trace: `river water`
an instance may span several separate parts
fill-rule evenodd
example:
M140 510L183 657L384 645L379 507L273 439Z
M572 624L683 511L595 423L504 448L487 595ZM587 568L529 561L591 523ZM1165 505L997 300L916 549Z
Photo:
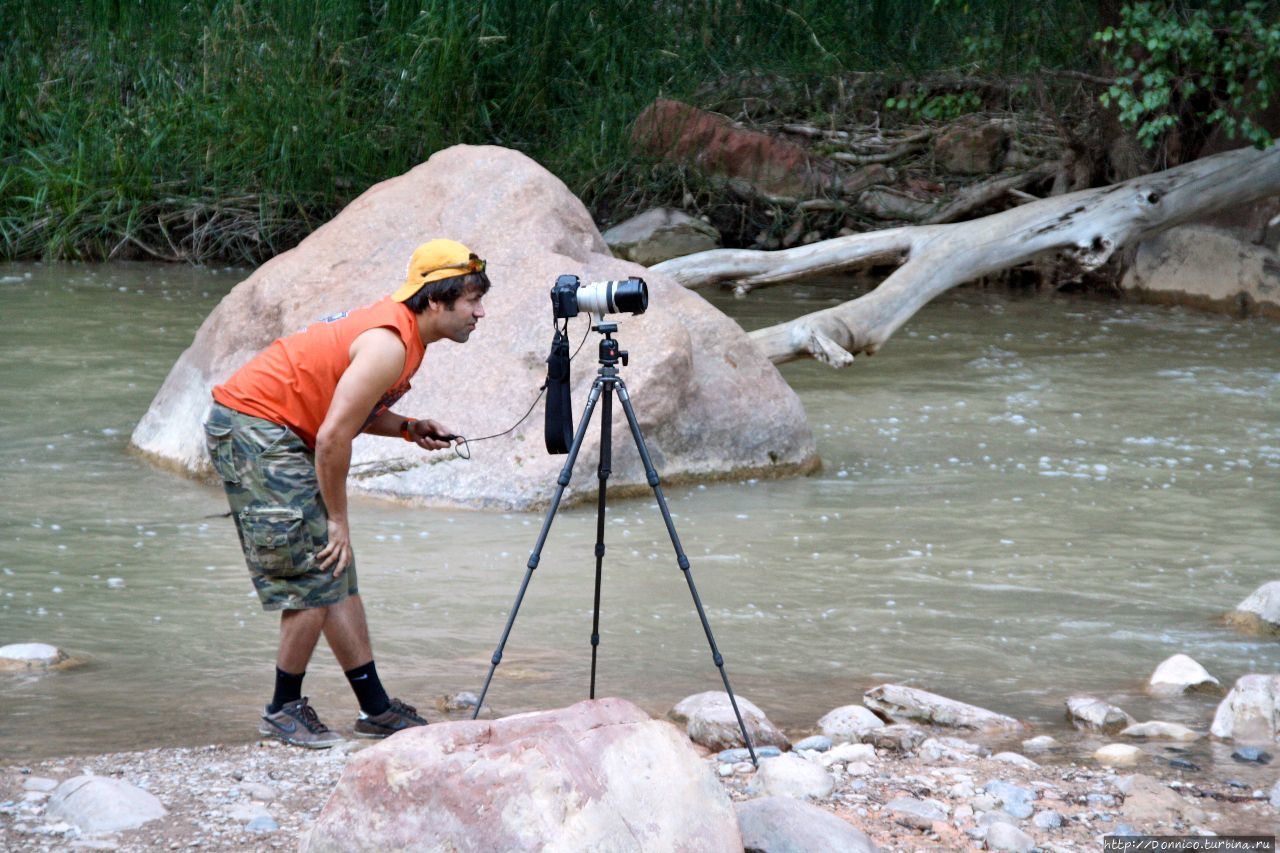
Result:
M1026 719L1043 732L1062 735L1064 697L1082 691L1117 702L1140 719L1163 718L1207 728L1216 699L1147 700L1140 686L1164 658L1189 653L1227 685L1246 672L1280 672L1280 644L1239 635L1218 619L1262 583L1279 578L1280 326L1171 309L964 289L928 305L878 355L839 372L808 361L781 367L808 411L825 467L806 479L670 487L666 492L733 686L785 727L803 728L880 682L904 682ZM53 642L85 662L64 672L0 677L0 760L254 738L257 708L270 697L277 619L261 612L248 583L220 489L157 470L127 450L129 433L202 319L245 272L149 265L2 265L0 285L0 642ZM432 709L435 696L480 688L542 516L423 510L359 498L352 507L355 543L380 672L392 693ZM721 685L653 500L637 498L610 506L598 694L624 696L660 716L685 695ZM587 506L560 513L489 696L502 713L568 704L588 693L595 508ZM749 330L843 300L852 285L832 282L765 289L740 300L715 292L711 299ZM341 673L322 644L304 688L333 727L349 728L355 709Z

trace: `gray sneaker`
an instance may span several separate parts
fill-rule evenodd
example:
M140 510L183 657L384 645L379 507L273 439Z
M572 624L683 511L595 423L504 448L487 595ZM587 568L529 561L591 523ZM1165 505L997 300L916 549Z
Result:
M264 713L259 728L260 734L278 739L293 745L309 748L322 749L331 747L344 741L340 735L332 731L321 721L313 708L309 705L307 696L281 706L280 710L272 714Z
M427 720L418 715L416 708L405 703L398 699L391 699L390 708L381 714L371 717L361 712L354 726L354 733L359 736L373 738L384 738L398 731L411 727L427 725Z

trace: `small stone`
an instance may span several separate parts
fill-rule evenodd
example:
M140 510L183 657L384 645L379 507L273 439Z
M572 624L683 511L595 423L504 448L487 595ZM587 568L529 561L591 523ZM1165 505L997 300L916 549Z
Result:
M718 775L723 778L726 778L734 775L735 771L735 766L732 764L721 764L718 771Z
M902 797L889 802L885 807L894 815L894 819L897 823L913 828L927 831L931 829L935 821L945 820L947 816L947 807L939 801L933 800L919 800L908 797Z
M719 761L732 763L750 760L750 753L746 747L738 747L720 751L716 756ZM777 757L783 753L777 746L762 746L755 749L757 759Z
M1000 761L1022 767L1033 769L1038 769L1040 765L1028 758L1017 753L1011 752L1000 752L991 757L993 760Z
M822 755L822 762L826 764L873 761L876 757L874 747L869 744L854 744L849 743L836 746Z
M1136 764L1141 754L1141 750L1131 745L1123 744L1111 744L1098 749L1094 754L1094 758L1104 765L1117 766L1131 766Z
M1063 822L1063 817L1058 812L1051 810L1043 810L1036 813L1033 818L1033 823L1037 828L1044 829L1053 829L1061 827Z
M261 815L252 819L245 825L245 829L249 831L261 833L273 832L279 829L278 823L269 815Z
M68 656L55 646L39 642L11 644L0 647L0 671L17 671L46 669L66 661Z
M1151 721L1125 727L1120 733L1121 736L1171 740L1186 742L1197 740L1201 737L1197 732L1183 725L1162 721Z
M1047 735L1037 736L1037 737L1022 741L1021 745L1024 751L1034 753L1039 753L1048 752L1060 748L1059 742Z
M832 748L832 739L825 735L815 735L804 739L794 745L792 748L798 751L803 750L811 750L819 752L826 752Z
M1202 767L1189 760L1181 758L1172 758L1168 763L1171 768L1190 771L1200 771Z
M1272 755L1258 747L1248 746L1243 746L1236 749L1232 754L1232 758L1238 761L1266 765L1272 760Z
M1269 798L1269 804L1274 808L1280 811L1280 781L1277 781L1270 791Z
M1016 826L1008 823L995 823L988 827L985 839L987 849L995 851L1009 851L1013 853L1030 853L1035 847L1035 842L1033 837Z
M44 777L37 777L33 776L26 779L23 786L24 790L28 791L43 792L51 792L56 788L58 784L57 780Z
M107 580L107 587L113 589L123 589L126 585L124 579L119 577L109 577Z

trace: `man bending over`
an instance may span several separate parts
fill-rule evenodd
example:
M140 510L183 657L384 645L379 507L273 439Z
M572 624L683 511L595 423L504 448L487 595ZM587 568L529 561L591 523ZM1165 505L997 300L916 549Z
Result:
M349 533L346 482L354 438L361 433L401 438L429 451L448 447L449 430L432 420L417 420L391 410L422 363L427 345L445 339L465 343L484 312L481 302L490 285L483 261L457 241L436 239L414 251L405 283L393 294L366 307L325 318L295 334L278 339L213 391L214 404L204 426L212 462L225 487L250 574L265 611L282 611L274 694L262 717L259 733L301 746L323 749L343 740L322 722L301 692L302 679L319 637L322 633L350 682L361 709L353 729L356 735L379 738L408 727L427 724L413 706L388 697L375 668Z

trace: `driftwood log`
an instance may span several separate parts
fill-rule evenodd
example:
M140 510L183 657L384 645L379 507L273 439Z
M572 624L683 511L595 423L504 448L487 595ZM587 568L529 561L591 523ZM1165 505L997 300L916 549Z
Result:
M1032 261L1055 259L1083 272L1098 268L1121 248L1158 231L1219 210L1280 194L1280 145L1263 150L1237 149L1114 185L1033 201L986 217L965 222L901 227L832 239L780 251L721 249L670 260L654 266L691 289L731 281L744 290L809 277L840 274L875 265L899 265L875 290L849 302L753 332L750 336L775 364L811 356L837 368L851 363L856 354L875 354L898 328L931 299L955 286Z

